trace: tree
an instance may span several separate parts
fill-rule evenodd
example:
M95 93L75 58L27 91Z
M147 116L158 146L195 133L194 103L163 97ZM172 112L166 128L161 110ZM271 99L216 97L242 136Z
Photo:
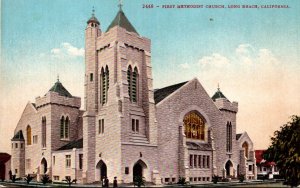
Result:
M300 183L300 117L295 115L291 117L291 121L287 123L280 127L280 130L274 131L274 135L271 139L271 144L268 148L263 155L264 159L271 162L275 162L279 170L280 175L285 179L286 184L292 186L298 186Z

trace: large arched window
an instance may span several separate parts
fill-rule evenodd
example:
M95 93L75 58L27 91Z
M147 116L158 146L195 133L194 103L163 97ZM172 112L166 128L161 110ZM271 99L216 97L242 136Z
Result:
M133 71L131 65L129 65L127 72L128 89L128 92L130 101L135 102L137 102L138 98L138 82L139 84L138 77L138 71L136 66Z
M27 141L27 145L31 145L31 128L29 124L26 129Z
M196 112L191 112L186 115L185 116L183 121L184 123L185 128L185 132L186 138L196 139L201 140L205 140L205 123L203 118L199 116Z
M62 116L60 120L60 138L63 139L69 139L69 131L70 121L68 115L65 119L64 116Z
M100 87L101 98L100 96L100 98L102 105L106 103L107 101L108 96L109 82L109 70L107 65L104 72L104 68L102 66L100 78L101 78L100 85L101 83Z
M226 129L226 150L227 152L231 152L232 150L232 126L231 122L227 122Z
M245 157L248 158L249 148L247 141L246 143L245 141L242 145L242 146L244 150Z
M46 146L46 117L42 117L42 147L45 148Z

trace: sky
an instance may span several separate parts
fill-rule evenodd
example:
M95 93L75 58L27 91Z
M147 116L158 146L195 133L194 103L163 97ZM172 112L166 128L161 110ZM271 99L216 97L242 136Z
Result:
M253 140L255 149L266 149L275 130L288 121L291 115L300 115L300 57L300 1L273 1L261 0L241 1L233 0L229 1L213 0L202 1L190 0L123 0L123 9L127 17L140 35L150 38L152 42L152 60L154 84L154 88L159 88L197 77L211 97L219 85L222 92L231 101L238 101L240 110L237 114L237 133L246 131ZM84 33L87 21L90 17L94 5L96 18L100 21L102 31L106 31L107 27L114 18L118 10L118 0L1 0L1 53L0 76L0 152L10 152L10 140L13 136L13 132L28 101L35 102L35 98L44 95L56 81L58 74L60 80L72 95L83 97L84 61ZM227 5L246 5L248 1L252 5L288 5L288 8L278 9L267 9L263 8L245 9L241 8L231 9ZM202 9L170 9L162 8L163 5L182 5L190 4L203 5ZM225 8L204 8L208 5L224 5ZM143 8L143 5L151 5L155 8Z

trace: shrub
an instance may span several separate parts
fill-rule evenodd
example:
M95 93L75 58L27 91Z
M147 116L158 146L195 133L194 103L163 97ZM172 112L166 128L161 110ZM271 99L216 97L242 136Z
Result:
M25 179L28 185L33 179L32 175L31 177L29 173L25 178Z
M212 178L212 182L215 184L217 184L218 180L219 182L220 177L216 175L213 175Z
M245 179L245 175L244 174L240 174L238 177L240 183L241 182L242 183Z
M51 183L51 181L49 175L46 174L42 175L42 176L41 180L44 185L47 183Z
M16 179L16 175L12 175L12 179L11 179L13 183L15 183L17 178Z
M70 176L67 176L65 180L62 181L66 181L66 182L70 187L74 182L76 184L77 183L77 179L73 179L72 181Z
M136 185L138 187L145 186L145 178L141 176L134 176L134 187Z
M178 183L177 184L183 185L187 184L186 179L185 177L179 177Z

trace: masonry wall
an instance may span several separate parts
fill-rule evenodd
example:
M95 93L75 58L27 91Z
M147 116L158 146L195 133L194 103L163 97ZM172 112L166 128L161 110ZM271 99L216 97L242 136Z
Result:
M162 178L169 177L174 177L179 178L179 168L178 164L182 164L187 165L189 160L188 154L185 154L183 161L179 161L178 153L179 143L178 142L180 133L179 128L181 125L184 129L183 123L183 119L186 114L191 111L198 111L203 116L206 121L206 139L203 143L207 143L208 140L207 135L207 130L211 129L215 132L223 132L223 135L215 137L215 141L219 139L225 142L224 137L224 127L222 127L222 114L221 114L197 79L192 80L173 93L156 105L156 114L158 122L158 129L159 137L158 135L159 163L160 171ZM210 169L206 176L210 176L212 174L212 170ZM193 172L191 170L190 173L186 173L186 177L189 179L189 174ZM188 171L189 171L189 167L180 167ZM222 151L220 148L220 155L218 152L216 156L221 155ZM212 169L215 164L212 164L211 167ZM224 156L220 159L224 160ZM223 149L225 152L225 147ZM184 146L185 150L186 146Z

